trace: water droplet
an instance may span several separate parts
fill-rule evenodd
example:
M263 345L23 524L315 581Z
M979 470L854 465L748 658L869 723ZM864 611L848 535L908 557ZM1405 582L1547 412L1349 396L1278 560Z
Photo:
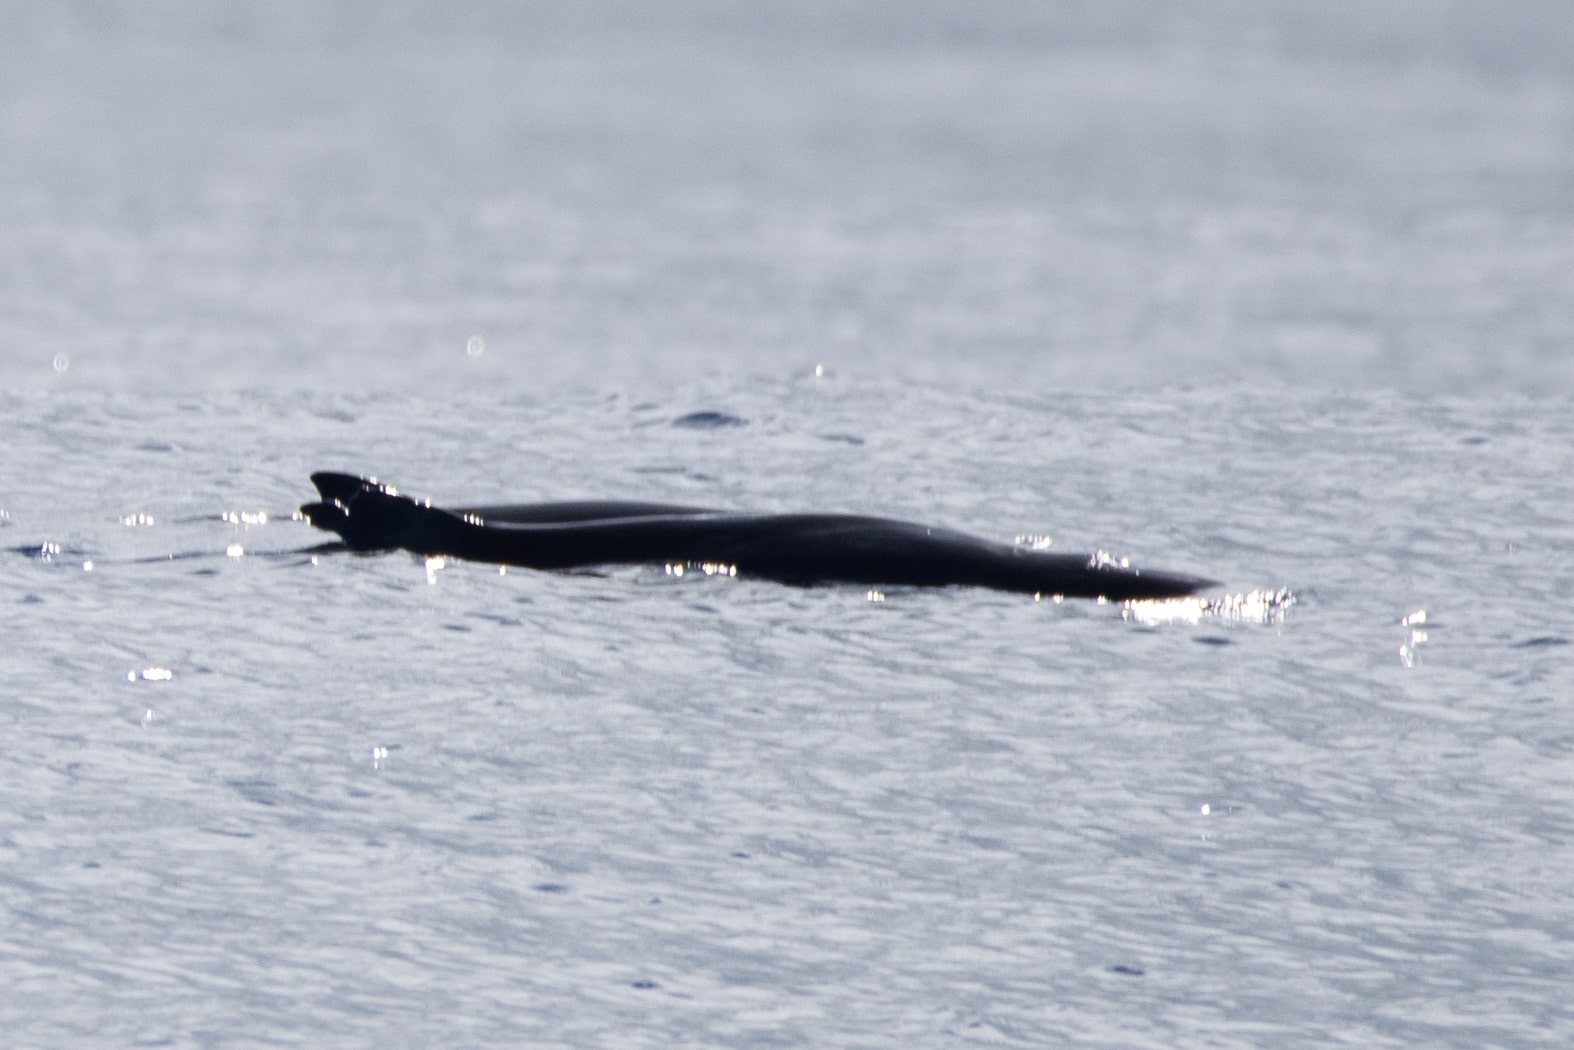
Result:
M474 358L480 357L485 352L485 343L481 336L477 335L473 335L468 341L466 347L466 351L469 357Z
M70 364L69 356L63 353L57 353L53 359L53 368L56 373L62 374L69 370Z

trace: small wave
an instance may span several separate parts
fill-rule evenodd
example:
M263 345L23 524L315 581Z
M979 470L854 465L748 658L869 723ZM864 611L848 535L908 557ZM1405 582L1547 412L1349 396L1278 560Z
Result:
M748 426L748 419L724 412L707 410L690 413L674 419L672 425L676 427L692 429L724 429Z

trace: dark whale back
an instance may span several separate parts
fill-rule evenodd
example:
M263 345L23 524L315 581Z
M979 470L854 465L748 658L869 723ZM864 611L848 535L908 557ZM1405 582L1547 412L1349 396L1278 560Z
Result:
M324 499L300 508L313 525L337 533L352 550L406 549L412 552L540 569L561 569L614 564L704 564L729 567L739 574L799 585L842 583L869 586L977 586L1024 593L1119 600L1181 597L1213 585L1211 581L1182 574L1143 572L1084 555L1054 554L1017 545L996 543L951 530L895 520L844 514L749 514L651 503L578 502L446 510L408 499L389 486L345 474L320 473L311 478Z

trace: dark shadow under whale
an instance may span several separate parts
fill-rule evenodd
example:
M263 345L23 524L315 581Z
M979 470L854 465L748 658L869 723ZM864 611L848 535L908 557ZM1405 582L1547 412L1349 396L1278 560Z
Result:
M619 564L704 565L793 585L853 583L862 586L972 586L1039 595L1127 600L1183 597L1216 585L1213 581L1182 574L1141 571L1111 563L1097 556L1050 553L1030 547L986 541L960 532L896 520L844 514L763 514L649 503L593 501L444 509L400 495L393 487L351 475L325 472L311 475L322 501L302 505L301 512L314 526L338 534L350 550L397 550L536 569L555 570Z

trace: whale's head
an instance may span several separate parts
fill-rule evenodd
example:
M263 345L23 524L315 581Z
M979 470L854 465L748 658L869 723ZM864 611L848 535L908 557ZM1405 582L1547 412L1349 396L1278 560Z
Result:
M432 519L435 513L429 506L401 495L393 487L355 476L328 472L312 474L312 480L322 497L322 501L301 505L300 512L316 527L337 533L351 550L365 551L403 548L418 553L436 553Z

